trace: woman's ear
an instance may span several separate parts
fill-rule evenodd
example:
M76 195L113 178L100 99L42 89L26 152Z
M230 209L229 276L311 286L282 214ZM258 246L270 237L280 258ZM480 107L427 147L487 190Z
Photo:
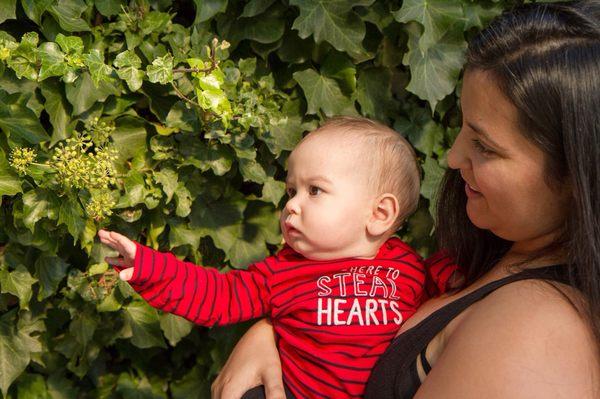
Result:
M390 193L386 193L379 196L374 202L371 214L367 223L367 232L372 236L380 236L386 233L395 223L399 214L399 202L395 195Z

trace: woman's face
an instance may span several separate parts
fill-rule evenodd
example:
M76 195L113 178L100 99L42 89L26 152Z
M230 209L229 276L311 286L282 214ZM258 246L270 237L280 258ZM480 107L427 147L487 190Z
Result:
M559 234L565 218L569 197L566 187L552 189L546 184L543 152L520 133L517 110L515 106L505 98L488 73L471 69L465 73L461 98L461 105L463 117L461 130L448 155L448 163L451 168L459 170L464 180L467 199L467 214L473 224L480 228L489 230L501 238L516 242L526 250L535 250L550 242Z

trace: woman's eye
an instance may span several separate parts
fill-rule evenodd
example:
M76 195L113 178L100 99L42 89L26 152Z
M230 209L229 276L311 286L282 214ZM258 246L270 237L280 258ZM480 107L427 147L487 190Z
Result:
M309 193L311 196L315 196L321 193L322 191L319 187L315 186L310 186L309 189Z
M482 144L480 140L476 139L473 139L472 142L477 151L485 155L494 155L495 153L494 151L488 148Z

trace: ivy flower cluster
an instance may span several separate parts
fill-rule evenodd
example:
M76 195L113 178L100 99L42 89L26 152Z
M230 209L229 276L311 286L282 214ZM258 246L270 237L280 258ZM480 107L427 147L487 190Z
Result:
M108 189L110 185L116 184L116 171L113 163L117 158L117 151L107 146L95 146L95 152L90 151L94 143L90 134L86 133L81 134L77 133L75 137L66 139L64 143L60 143L55 149L50 164L57 172L59 182L65 187L69 188L84 189Z
M29 166L34 162L37 156L36 150L31 148L15 147L11 152L9 156L9 162L10 166L16 170L20 176L25 175Z
M98 194L94 195L86 206L85 209L88 215L95 220L99 221L111 215L112 215L112 209L116 204L110 192L105 191Z
M106 144L109 140L109 138L116 129L114 125L106 123L105 121L100 121L98 117L94 117L90 122L86 124L85 129L85 133L89 134L93 143L97 146L101 146Z

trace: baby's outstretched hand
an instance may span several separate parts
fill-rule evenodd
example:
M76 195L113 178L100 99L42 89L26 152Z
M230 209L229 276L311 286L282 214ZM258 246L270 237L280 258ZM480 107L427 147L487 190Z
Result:
M133 275L133 268L136 251L136 246L134 242L128 238L116 232L104 230L99 230L98 235L102 243L107 245L120 253L121 257L105 257L105 261L111 265L114 265L122 269L119 274L120 279L126 281L130 280Z

